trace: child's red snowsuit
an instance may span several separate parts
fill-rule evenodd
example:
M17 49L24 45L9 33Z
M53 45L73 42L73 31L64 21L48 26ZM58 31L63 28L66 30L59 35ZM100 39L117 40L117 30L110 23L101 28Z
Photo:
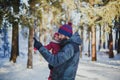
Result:
M53 55L57 54L60 49L60 45L59 42L58 42L54 40L52 40L49 44L44 47L47 48L47 49L52 51L52 54L55 54ZM48 80L51 80L51 76L52 70L53 67L50 65L49 64L50 74L48 78Z
M56 53L60 50L60 46L59 43L54 40L52 41L47 45L44 47L48 49L48 50L52 50L52 54L58 54Z

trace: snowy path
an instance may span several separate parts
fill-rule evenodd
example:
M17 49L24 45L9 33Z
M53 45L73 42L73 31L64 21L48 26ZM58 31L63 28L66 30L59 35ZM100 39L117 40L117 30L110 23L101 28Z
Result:
M38 59L38 56L35 56L34 59L33 69L27 69L26 67L26 63L24 63L25 61L20 60L15 64L11 63L7 60L5 58L5 62L2 58L0 65L1 63L0 68L0 80L47 80L47 78L49 74L49 70L47 66L48 65L46 61L43 59L44 60L40 61L40 56ZM89 62L82 61L79 63L78 72L77 70L76 80L120 80L120 69L116 69L111 67L103 66Z
M76 80L120 80L120 70L118 69L102 66L91 63L87 62L89 63L84 62L86 63L83 62L80 62L78 69L77 76L76 75Z

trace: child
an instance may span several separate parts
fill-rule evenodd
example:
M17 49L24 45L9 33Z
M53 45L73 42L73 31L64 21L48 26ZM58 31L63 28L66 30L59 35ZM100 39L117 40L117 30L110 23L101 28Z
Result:
M44 47L47 48L47 49L52 51L52 54L58 54L56 53L60 50L59 39L59 34L57 33L55 33L53 39L49 44Z
M59 34L57 33L55 33L52 41L47 45L44 47L48 49L48 50L52 50L52 54L58 54L56 53L60 50L59 39ZM38 49L34 48L34 52L35 51Z
M53 39L49 44L44 47L47 48L47 49L52 51L52 54L55 54L53 55L57 54L60 49L59 38L59 33L55 33ZM48 65L50 70L50 74L48 78L48 80L51 80L51 77L53 66L51 66L50 64Z

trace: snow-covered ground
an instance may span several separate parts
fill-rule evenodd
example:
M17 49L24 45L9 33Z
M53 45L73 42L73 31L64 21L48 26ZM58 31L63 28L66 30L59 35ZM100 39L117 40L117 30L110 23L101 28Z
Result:
M18 58L17 63L14 64L14 63L9 62L9 59L5 58L4 59L0 59L0 80L47 80L47 75L48 77L49 71L47 66L47 62L43 60L41 62L39 58L40 58L38 54L34 55L33 65L33 69L27 69L27 63L26 65L27 61L26 63L27 58L23 59L25 58L20 58L20 57Z
M103 52L97 52L97 61L93 62L91 61L91 57L87 57L87 56L84 52L81 59L81 61L86 62L94 63L95 64L103 66L112 67L118 69L120 69L120 54L114 53L114 58L109 58L109 55L107 53Z
M0 80L47 80L47 78L49 74L48 63L42 58L40 54L34 54L33 57L33 69L29 69L25 68L28 66L26 66L27 56L26 58L24 57L18 57L17 61L18 62L14 64L14 63L9 62L9 59L8 58L4 58L0 59ZM104 64L103 63L97 62L93 62L81 59L79 65L79 66L77 71L76 80L120 80L120 69L118 68L116 68L112 66L112 67L107 64L102 65ZM118 67L120 67L119 65Z
M33 69L27 69L27 48L28 50L27 41L29 40L25 39L20 33L20 40L19 40L21 44L20 45L20 55L17 59L17 62L15 63L9 62L9 57L0 58L0 80L47 80L47 78L49 74L48 64L42 57L39 53L35 54L33 54ZM115 57L111 59L108 58L108 54L107 54L103 52L98 52L97 55L97 60L96 62L92 62L90 56L89 58L86 54L85 56L85 51L82 55L82 59L81 57L80 60L77 72L76 79L77 80L120 80L120 54L116 54L115 52Z
M9 62L9 57L11 56L4 56L4 53L2 47L3 42L0 40L0 80L47 80L47 78L49 74L48 64L42 57L39 53L35 54L33 54L33 69L27 69L27 59L28 47L27 42L28 44L28 39L22 36L21 34L21 28L20 31L19 45L20 54L18 58L16 63ZM120 54L118 54L115 52L114 51L115 57L111 59L109 59L108 54L107 54L103 51L100 52L97 52L97 60L96 62L92 62L91 59L91 57L88 57L85 52L82 53L82 58L80 58L80 60L76 76L76 80L120 80ZM79 25L80 19L81 14L76 11L72 11L71 14L70 13L74 25L77 26L78 23ZM83 51L88 51L88 42L89 44L86 34L87 36L87 32L84 29L84 38L83 43L84 41L83 47L84 45L84 49ZM10 44L11 44L11 40L12 34L11 36L12 29L10 29L8 34ZM97 48L98 50L99 36L100 35L96 35L97 41ZM114 43L112 44L115 44L115 32L113 35L113 39ZM28 0L20 0L26 3L28 6ZM88 4L84 3L82 5L87 7L87 5ZM87 21L87 19L84 14L83 18L84 17L85 17ZM98 30L96 34L99 34L99 32ZM0 35L0 39L2 37L2 35ZM107 46L107 40L105 45ZM106 34L105 37L106 38L107 38ZM50 18L52 17L50 16L49 16ZM22 31L23 33L24 31L24 30ZM112 47L115 48L115 46Z
M77 76L76 75L76 80L120 80L120 73L119 75L120 71L119 69L117 69L111 67L103 66L95 64L89 62L85 62L84 64L84 62L80 62L78 69Z

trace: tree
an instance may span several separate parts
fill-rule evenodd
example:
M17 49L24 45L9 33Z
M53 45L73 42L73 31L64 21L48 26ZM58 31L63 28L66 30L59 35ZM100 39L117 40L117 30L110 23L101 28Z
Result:
M113 50L113 42L112 33L112 29L110 29L109 38L109 42L108 40L109 44L109 58L113 58L114 57Z
M95 4L93 5L88 6L90 7L85 8L81 7L81 12L87 14L88 21L87 19L88 22L86 23L92 26L92 27L91 26L92 31L95 31L95 29L92 29L96 27L93 27L97 24L103 25L107 23L109 27L110 25L111 27L109 28L112 28L113 24L112 26L113 22L113 20L116 19L117 20L120 15L119 16L120 12L120 1L119 0L113 1L115 0L108 0L104 2L104 1L97 2L97 0L93 0L95 1L91 3ZM96 55L97 54L94 54L96 50L95 50L95 46L93 46L92 51L94 49L93 54L94 58ZM95 38L93 38L93 40L94 44L93 45L95 44ZM87 22L82 18L83 19L82 22ZM95 5L97 5L99 6L95 7ZM110 52L112 50L109 50L109 54ZM91 33L95 34L94 33L94 32ZM94 37L96 36L92 36ZM111 47L110 49L112 49Z
M16 1L12 0L10 1L9 1L11 5L13 8L13 15L12 13L10 21L13 25L12 34L12 48L11 52L10 61L13 61L15 64L16 60L16 59L19 54L19 31L18 22L19 20L17 16L19 12L19 10L20 0L14 0ZM15 15L16 15L16 16L15 17Z
M91 43L91 29L92 28L88 27L88 57L92 56L91 55L90 49L91 45L90 47Z
M95 26L93 26L91 27L92 33L92 61L96 61L97 60L96 55L96 30Z
M29 5L30 3L30 8L27 15L24 17L26 17L25 20L23 15L22 19L23 17L23 21L24 19L26 23L24 25L28 26L29 30L29 34L28 43L28 54L27 67L28 68L30 69L33 68L33 61L32 63L33 57L32 58L33 54L32 56L33 52L33 44L34 30L34 23L35 25L34 21L35 23L34 10L33 10L35 7L35 1L30 0Z
M33 26L30 26L29 30L29 34L28 45L28 55L27 68L33 68L33 64L32 61L33 57L32 59L33 47L33 41L34 31Z
M29 41L28 45L29 43L28 48L29 46L28 51L28 55L27 68L32 68L32 59L33 45L32 46L33 42L33 40L34 34L33 36L34 30L33 26L36 25L36 27L40 27L39 34L40 32L40 36L42 34L42 30L45 29L47 29L46 25L45 25L47 21L47 18L45 18L45 15L48 14L49 10L50 7L51 9L51 6L53 7L54 5L56 8L60 8L61 7L57 5L59 5L58 2L59 1L45 0L44 1L38 0L29 0L30 7L29 10L29 16L22 15L21 17L23 20L23 22L27 22L23 24L29 26ZM50 6L50 2L53 4L51 5ZM37 23L33 23L36 21L37 21ZM37 3L38 6L36 6Z
M120 53L120 28L119 30L119 34L118 45L117 53Z
M38 21L38 26L40 26L40 32L41 30L40 34L41 33L43 29L47 29L45 24L44 26L43 23L46 24L48 23L47 18L46 20L45 15L48 15L48 11L49 13L50 9L53 14L53 20L51 22L55 24L60 24L60 20L68 20L69 22L70 16L71 15L67 15L65 19L61 18L61 16L67 14L65 13L70 13L69 11L76 9L76 8L79 9L82 15L82 18L80 22L80 25L83 25L84 22L86 24L91 28L92 32L92 53L93 51L92 56L92 60L94 61L98 60L96 58L96 36L95 38L96 30L96 25L100 24L100 25L104 26L103 25L108 24L108 26L111 26L112 25L112 21L114 20L116 16L118 17L120 12L119 9L119 4L115 4L120 2L118 1L120 0L113 1L115 0L106 0L108 1L99 0L101 1L97 0L81 0L84 1L90 2L91 5L88 5L87 9L86 7L78 7L78 4L77 4L72 1L71 0L68 4L68 0L59 0L61 1L55 0L57 1L53 0L43 0L45 1L37 0L30 0L31 4L30 5L32 6L30 10L33 15L33 11L34 11L36 15L35 16L31 15L33 16L33 20L34 22L34 18L37 17ZM63 1L67 8L65 12L64 8L62 8L63 6L62 5ZM39 4L39 6L37 7L35 7L35 4ZM84 14L86 14L86 17L83 17ZM106 26L103 27L107 28L106 27ZM110 8L113 7L112 9ZM111 14L108 13L110 12ZM79 5L81 5L80 3ZM113 13L114 12L116 13Z
M98 18L98 22L99 21L98 17L99 19L99 16L94 16L95 12L93 6L92 9L90 7L89 9L81 8L82 13L88 14L87 15L86 19L87 17L87 21L83 19L84 17L81 18L84 20L81 20L81 24L82 23L88 24L88 25L91 29L91 33L92 39L91 37L92 41L92 45L91 43L92 47L92 61L96 61L97 60L96 55L96 24L95 24ZM87 10L88 10L88 11L87 12ZM86 23L86 22L87 22L88 23Z
M100 9L102 10L99 10L99 12L97 12L102 18L101 24L103 24L103 25L107 23L107 26L104 27L107 27L108 29L107 29L110 34L109 36L109 39L111 39L111 40L108 41L114 41L112 40L112 35L111 35L112 33L111 32L112 32L113 25L112 25L113 24L113 20L118 20L119 17L120 15L119 14L120 14L120 1L119 0L113 1L112 0L107 3L106 5L101 7ZM113 44L111 44L109 45L109 56L111 58L115 56L112 56L112 55L115 55L113 54L113 48L112 48L113 46L112 46ZM107 26L110 26L110 27L107 27ZM113 42L110 42L113 43ZM113 12L114 12L114 13ZM111 46L111 47L110 46ZM112 55L111 54L112 54ZM110 55L111 55L111 56Z
M117 51L117 53L120 53L120 16L118 22L116 19L115 22L114 28L116 31L116 37L115 44Z
M19 12L19 5L20 1L19 0L13 1L15 0L8 1L10 0L0 0L0 4L2 9L0 10L0 14L2 14L0 18L1 18L0 23L1 24L4 17L7 21L8 19L8 23L9 21L12 25L13 27L12 31L13 29L12 34L12 48L11 52L10 61L13 61L15 64L16 60L16 59L19 54L19 50L18 45L19 47L18 42L18 30L19 32L18 27L18 20L19 20L17 16ZM11 9L10 11L10 7L14 8L13 9L13 13L12 11Z
M80 31L79 34L80 32L80 36L83 41L83 25L82 25L78 27L78 31ZM83 45L83 43L80 47L80 57L82 58Z

